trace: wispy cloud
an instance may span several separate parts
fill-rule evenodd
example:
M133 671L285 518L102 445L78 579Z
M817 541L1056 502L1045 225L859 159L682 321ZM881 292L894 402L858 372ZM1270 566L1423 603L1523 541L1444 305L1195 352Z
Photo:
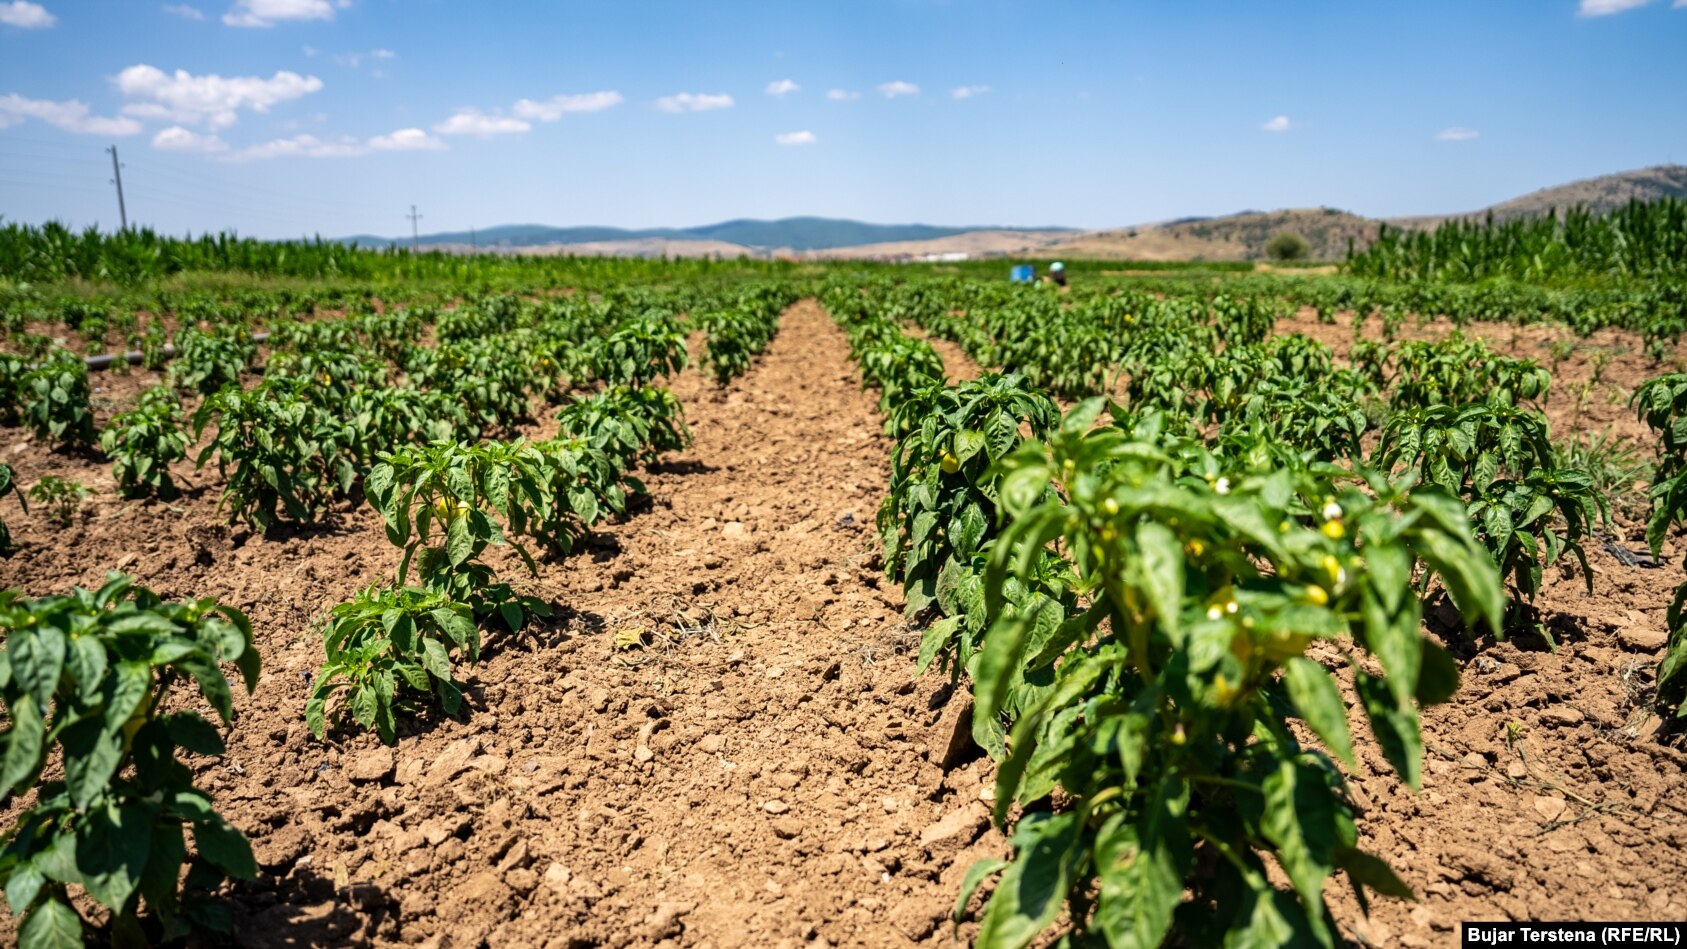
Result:
M444 135L466 135L487 136L531 131L531 124L521 119L502 115L484 113L474 108L463 108L433 127L434 131Z
M347 137L334 140L325 140L309 133L247 147L230 155L231 160L258 160L285 157L332 158L354 157L368 153L368 147L355 139Z
M777 144L783 146L798 146L815 144L817 140L816 136L810 130L797 131L777 134L774 138Z
M354 158L377 152L416 151L437 151L447 148L444 142L417 128L406 128L360 141L350 135L327 140L310 134L301 134L288 138L278 139L229 153L224 157L231 161L246 161L293 157L320 159L331 158Z
M119 136L134 135L142 130L141 124L132 118L91 116L89 106L78 100L57 101L30 99L14 93L0 97L0 127L19 123L25 119L33 118L65 131L74 133Z
M1289 118L1285 115L1279 115L1262 124L1261 128L1265 131L1269 132L1278 133L1289 131L1292 127Z
M899 80L885 83L878 86L877 90L886 98L893 98L904 96L917 95L921 89L915 84Z
M156 149L167 151L192 152L209 154L222 152L228 150L228 145L215 134L203 134L194 132L180 126L173 126L162 130L153 136L150 144Z
M859 99L861 95L860 92L834 88L830 90L826 93L826 98L831 101L849 101Z
M580 94L557 95L545 100L520 99L516 102L511 111L521 118L547 122L559 120L564 114L598 112L614 107L624 100L619 92L609 90Z
M951 92L951 97L956 100L964 100L985 94L991 91L989 86L985 85L970 85L955 88Z
M316 76L304 76L288 71L280 71L268 78L253 76L223 77L215 74L193 75L181 69L169 74L153 66L141 64L123 69L112 81L125 96L146 101L133 103L123 108L124 114L142 118L169 120L179 124L208 124L215 128L234 124L241 108L263 113L273 106L320 91L324 84Z
M233 8L223 15L222 22L230 26L249 28L270 28L281 22L296 21L333 20L335 9L349 7L349 0L246 0L237 0Z
M1646 5L1651 0L1580 0L1578 11L1578 15L1582 17L1594 17L1610 15L1620 13ZM1683 6L1682 0L1677 0L1674 6Z
M359 51L333 54L332 59L339 65L354 69L360 68L366 60L386 61L396 58L398 54L388 49L376 49L365 52ZM304 49L307 56L314 56L318 51L307 45Z
M799 90L800 86L791 79L781 79L769 83L765 89L766 94L778 97L782 97L788 94Z
M374 151L399 151L442 150L447 147L443 141L430 135L418 128L406 128L369 139L368 146Z
M200 21L205 20L205 15L199 8L185 4L165 4L162 8L164 12L187 20Z
M660 110L670 113L697 112L729 108L735 105L733 97L727 94L678 93L674 95L662 97L656 100L656 105Z
M24 0L13 0L13 2L0 3L0 24L25 29L41 29L51 27L56 21L56 17L40 5Z
M1462 142L1476 139L1480 136L1477 130L1464 127L1449 127L1437 133L1436 140L1446 142Z

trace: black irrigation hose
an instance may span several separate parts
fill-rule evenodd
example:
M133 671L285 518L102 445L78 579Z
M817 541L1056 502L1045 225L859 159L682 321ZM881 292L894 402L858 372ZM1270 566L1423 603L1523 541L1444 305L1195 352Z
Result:
M120 359L131 365L137 365L143 362L145 354L139 351L131 351L121 354L107 354L85 357L84 362L89 370L103 370L109 368ZM164 359L172 358L177 354L173 344L166 343L161 350ZM253 343L265 343L269 337L269 332L262 331L252 334L251 339Z

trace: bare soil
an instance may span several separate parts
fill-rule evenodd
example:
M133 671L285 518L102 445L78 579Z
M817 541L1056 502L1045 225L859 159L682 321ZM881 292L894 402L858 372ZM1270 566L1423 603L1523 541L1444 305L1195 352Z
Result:
M673 381L697 439L646 476L653 502L531 579L510 559L503 575L564 609L529 635L495 641L469 675L470 714L413 723L390 750L365 733L312 741L302 720L321 612L393 573L398 559L369 510L344 510L329 528L255 536L224 524L214 473L179 469L193 490L174 504L121 501L102 461L49 453L12 429L0 446L24 486L51 472L87 483L94 495L75 525L61 530L2 501L22 551L0 563L0 583L38 596L96 584L116 566L170 597L217 596L251 614L267 669L256 695L241 700L228 756L199 772L223 811L252 838L264 875L231 893L241 945L952 945L947 916L967 865L1007 850L986 816L993 769L957 740L963 703L941 676L916 677L900 594L882 575L870 523L886 482L888 449L872 395L861 391L842 335L812 301L794 306L759 365L723 391L689 370ZM1680 543L1673 540L1662 569L1626 566L1601 548L1591 550L1594 590L1554 569L1538 604L1557 651L1538 638L1460 646L1465 685L1454 702L1425 713L1425 788L1414 796L1390 776L1374 743L1361 741L1353 784L1365 846L1395 865L1420 896L1417 904L1377 899L1367 920L1342 885L1330 897L1347 936L1369 945L1454 945L1460 919L1680 919L1687 915L1687 757L1660 742L1641 696L1664 642L1663 611L1679 575ZM1628 387L1645 374L1637 342L1617 340L1608 384ZM1628 410L1591 399L1576 420L1619 427ZM978 373L956 346L933 340L957 379ZM147 379L99 376L116 404ZM1577 381L1573 367L1559 375L1548 413L1561 412L1561 388ZM1306 318L1282 329L1352 336Z

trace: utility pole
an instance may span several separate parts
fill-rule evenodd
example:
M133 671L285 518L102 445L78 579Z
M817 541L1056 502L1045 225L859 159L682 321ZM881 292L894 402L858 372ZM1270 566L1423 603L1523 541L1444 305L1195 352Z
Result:
M478 254L478 241L476 229L471 225L471 242L472 252Z
M419 234L417 222L423 216L417 213L415 205L410 205L410 212L407 216L411 221L412 225L413 235L412 248L414 253L419 250Z
M127 232L126 208L124 198L117 147L113 145L106 150L111 154L114 174L113 182L116 188L120 212L121 229Z

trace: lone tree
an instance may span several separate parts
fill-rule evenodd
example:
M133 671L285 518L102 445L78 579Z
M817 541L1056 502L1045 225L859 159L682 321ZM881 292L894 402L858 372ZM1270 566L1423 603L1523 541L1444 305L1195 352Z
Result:
M1265 251L1270 259L1280 261L1304 260L1309 256L1309 246L1306 240L1297 233L1285 231L1277 234L1266 244Z

